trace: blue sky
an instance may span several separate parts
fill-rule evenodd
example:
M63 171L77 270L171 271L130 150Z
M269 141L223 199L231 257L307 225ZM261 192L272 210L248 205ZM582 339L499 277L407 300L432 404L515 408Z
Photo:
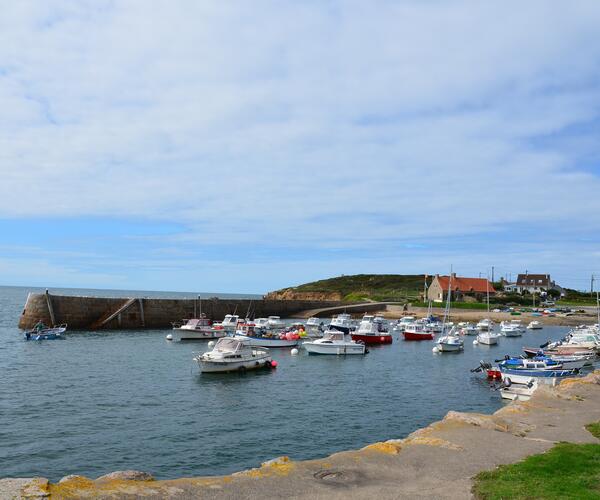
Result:
M600 3L581 0L562 5L552 1L486 3L474 1L204 1L51 1L42 3L25 0L4 5L0 33L0 284L254 293L345 273L446 273L451 264L460 275L480 275L495 266L495 277L522 272L549 272L563 285L585 289L593 272L600 276L600 36Z

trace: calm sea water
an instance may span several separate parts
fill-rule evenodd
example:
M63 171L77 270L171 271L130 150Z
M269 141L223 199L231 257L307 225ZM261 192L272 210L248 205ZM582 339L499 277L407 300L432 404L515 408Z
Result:
M443 417L448 410L491 412L503 406L499 395L480 377L469 372L481 359L490 360L506 354L519 354L523 344L534 345L563 336L567 329L558 326L527 333L521 338L502 338L499 346L472 346L472 338L466 338L464 353L433 355L431 342L405 342L396 338L392 345L373 348L366 357L291 356L288 349L274 350L273 357L280 363L277 371L223 375L201 375L192 360L194 352L205 350L205 343L172 343L164 340L168 331L73 332L63 341L25 342L16 325L28 292L35 289L0 287L0 477L41 475L55 481L68 474L82 474L93 478L115 470L134 469L146 471L158 478L222 474L257 466L263 461L282 455L303 459L323 457L337 451L357 448L376 441L400 437ZM108 295L106 291L70 290L73 294ZM179 296L175 294L140 292L146 296ZM122 290L111 295L130 295Z

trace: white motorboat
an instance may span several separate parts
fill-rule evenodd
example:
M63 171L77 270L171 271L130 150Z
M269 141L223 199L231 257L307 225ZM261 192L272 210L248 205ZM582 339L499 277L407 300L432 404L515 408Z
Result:
M494 324L492 320L487 318L480 320L477 324L477 329L480 331L489 331L493 330Z
M321 319L317 317L309 317L305 325L309 328L316 328L320 327L323 323Z
M403 332L408 325L410 325L414 323L416 319L412 316L404 316L396 322L397 323L393 326L393 330Z
M542 323L540 321L534 320L527 325L527 329L533 330L542 329L543 327Z
M173 327L172 339L173 341L194 340L200 340L220 338L226 336L227 332L223 329L213 329L211 321L205 317L185 320L181 325Z
M477 335L479 331L476 326L471 323L467 322L465 323L459 323L459 333L462 335Z
M286 328L286 323L278 316L269 316L267 319L267 329L272 330L281 330Z
M255 318L253 322L255 326L257 329L260 328L266 329L268 325L268 318L260 317L262 318Z
M331 322L329 328L335 329L344 333L347 334L354 328L354 325L350 314L343 313L333 317Z
M229 333L234 333L237 327L239 320L239 315L226 314L222 322L213 324L215 329L222 329Z
M528 401L538 387L538 382L534 377L525 382L514 382L509 378L507 377L503 379L503 384L500 390L501 398L516 401Z
M464 349L464 341L460 336L455 333L448 333L450 334L440 336L436 342L436 345L439 352L458 352Z
M251 346L240 340L230 337L225 337L218 340L212 351L206 352L194 358L203 373L242 372L248 370L270 367L272 362L270 354L268 349Z
M323 338L308 342L304 342L303 346L309 354L334 355L362 355L367 352L365 344L346 339L345 335L343 332L333 329L326 331Z
M292 332L283 333L268 331L263 328L259 328L252 324L245 324L240 326L233 338L242 341L248 345L253 346L257 346L270 348L289 347L297 346L300 342L300 337L298 333Z
M523 335L523 329L520 321L502 321L500 330L502 334L507 337L515 337Z
M493 331L483 331L478 334L476 339L479 344L490 345L496 345L501 335Z

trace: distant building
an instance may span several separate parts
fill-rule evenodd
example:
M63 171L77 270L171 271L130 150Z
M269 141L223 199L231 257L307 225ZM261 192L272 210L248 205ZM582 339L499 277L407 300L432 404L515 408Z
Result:
M427 299L436 302L441 302L446 300L447 293L451 281L452 301L465 301L474 300L481 301L486 297L488 292L490 296L494 296L496 291L491 283L486 278L475 278L457 277L454 272L451 277L436 275L433 280L427 291Z
M519 274L516 282L512 283L505 282L504 287L504 291L509 292L522 294L525 292L532 294L534 293L544 295L550 290L556 290L562 294L563 294L563 289L552 280L549 274L532 274L526 273L524 274Z

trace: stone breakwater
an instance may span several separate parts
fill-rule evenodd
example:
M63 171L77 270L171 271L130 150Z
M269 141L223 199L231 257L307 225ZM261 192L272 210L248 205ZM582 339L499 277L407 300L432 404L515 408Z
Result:
M227 314L235 313L243 317L250 311L256 317L274 315L289 317L303 310L336 306L341 305L339 301L293 300L277 300L223 299L215 298L198 300L194 299L140 298L114 298L54 295L47 293L30 293L19 320L19 327L23 329L32 328L39 319L48 325L67 323L70 329L82 330L99 329L119 329L164 328L170 327L172 323L187 318L197 317L201 311L213 320L220 320Z
M264 463L262 467L220 477L186 478L156 481L149 474L135 471L119 471L93 480L82 476L67 476L54 485L43 478L0 479L0 498L39 498L62 499L87 498L112 499L139 498L204 498L209 499L272 498L341 499L350 498L445 498L471 498L472 477L481 471L521 460L529 455L544 452L558 442L590 443L599 442L583 426L600 420L600 370L583 378L566 380L555 388L541 387L528 402L514 402L491 415L450 412L443 419L415 432L404 438L375 443L358 450L337 453L324 459L295 462L284 456ZM313 429L315 440L325 429ZM390 432L393 432L394 416L390 420Z

